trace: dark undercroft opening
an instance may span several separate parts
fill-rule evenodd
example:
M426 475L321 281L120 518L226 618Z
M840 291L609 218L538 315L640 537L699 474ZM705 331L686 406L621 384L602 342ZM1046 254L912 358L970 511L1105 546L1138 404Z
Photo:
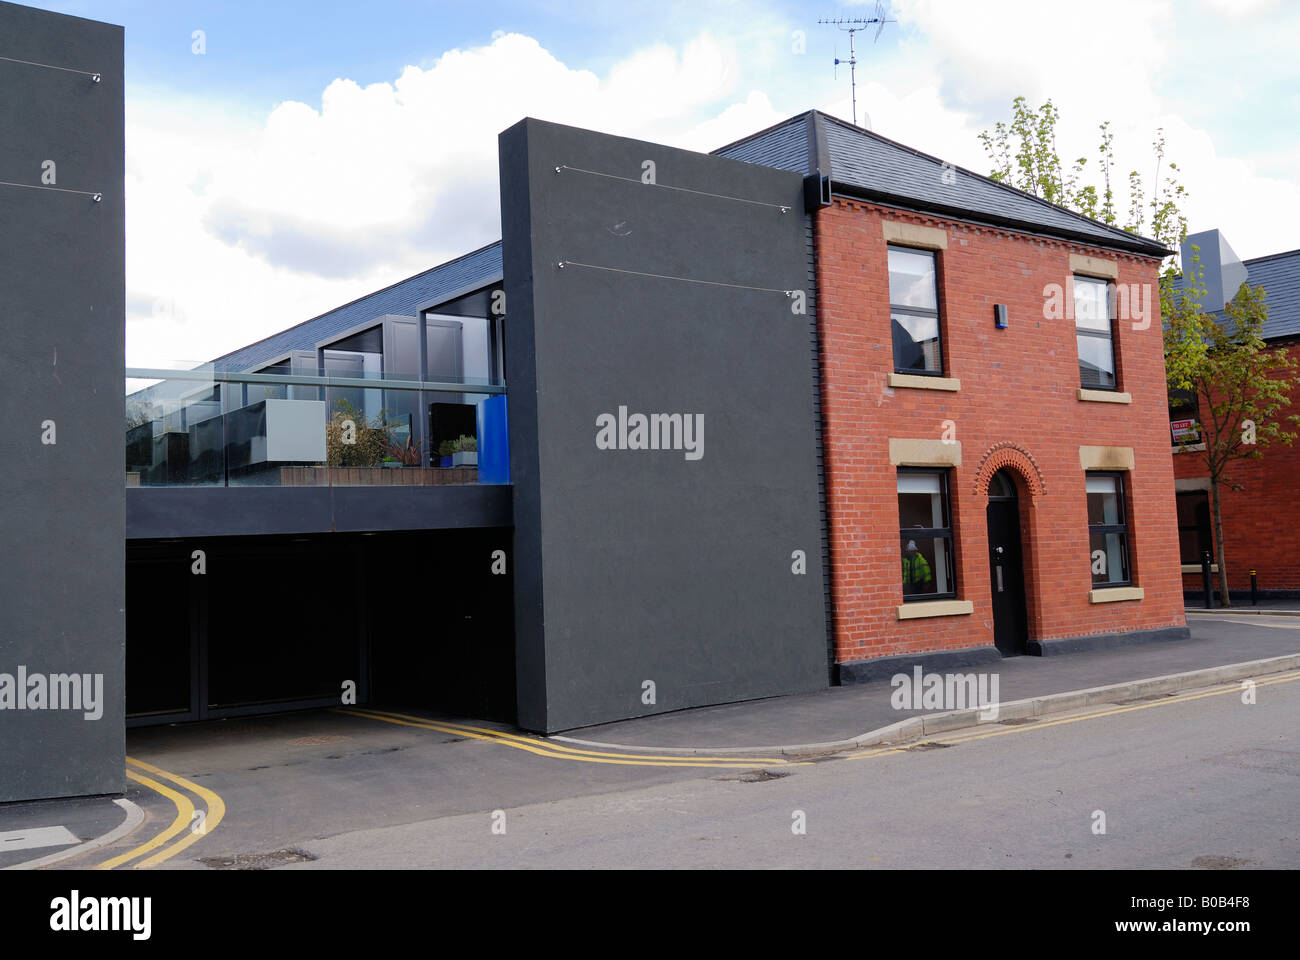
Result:
M489 529L127 542L126 673L128 726L196 720L343 704L346 685L354 685L356 705L422 708L468 718L515 721L515 688L511 529ZM201 550L203 573L195 572Z

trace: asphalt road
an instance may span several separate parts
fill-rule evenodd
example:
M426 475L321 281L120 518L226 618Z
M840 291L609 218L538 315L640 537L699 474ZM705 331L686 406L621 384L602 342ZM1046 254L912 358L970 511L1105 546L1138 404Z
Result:
M950 746L877 750L805 764L717 758L675 758L520 736L512 728L370 708L317 711L129 731L127 806L102 798L5 805L0 815L0 868L67 851L55 870L99 865L168 869L540 866L1175 867L1300 866L1300 748L1296 747L1300 680L1261 680L1257 705L1243 705L1238 692L1091 708L1088 720L1056 715L1034 724L992 724L940 738ZM1241 618L1194 624L1192 642L1165 650L1165 659L1218 641L1243 660L1294 650L1300 618ZM1080 655L1082 686L1135 651L1116 651L1098 667ZM1168 669L1130 665L1124 676L1157 675ZM758 718L787 705L750 704ZM1106 833L1093 833L1094 811L1105 814ZM1010 663L1008 669L1062 669L1054 665ZM723 721L708 710L702 736ZM867 693L852 690L841 699L869 703ZM813 698L800 709L826 705L827 698ZM805 832L793 831L800 810Z
M605 868L706 867L1009 868L1300 868L1300 677L1260 681L1255 705L1246 705L1238 691L1104 707L1031 724L983 726L936 739L951 746L877 751L777 770L775 779L747 779L741 771L710 771L694 777L545 802L342 833L298 845L315 860L288 864L285 869L389 867L494 867ZM801 811L807 832L794 832Z

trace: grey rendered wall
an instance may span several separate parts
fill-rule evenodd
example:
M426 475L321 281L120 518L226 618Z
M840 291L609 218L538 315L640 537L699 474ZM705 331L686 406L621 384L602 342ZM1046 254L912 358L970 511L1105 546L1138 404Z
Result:
M41 186L44 161L53 160L57 188L103 193L98 204L83 193L0 185L0 492L0 674L65 674L102 675L102 716L89 720L81 709L0 709L0 800L122 792L124 788L124 426L123 415L124 307L123 29L0 2L0 58L0 105L0 181ZM99 84L83 73L12 63L14 59L102 74Z
M501 134L500 161L512 467L515 496L516 651L520 726L545 732L689 707L819 689L828 683L813 372L807 314L794 314L787 289L809 292L802 179L798 174L527 119ZM623 406L631 413L703 414L703 457L690 461L683 450L597 449L597 417ZM654 162L657 186L642 184L645 160ZM804 553L803 573L792 573L795 550Z

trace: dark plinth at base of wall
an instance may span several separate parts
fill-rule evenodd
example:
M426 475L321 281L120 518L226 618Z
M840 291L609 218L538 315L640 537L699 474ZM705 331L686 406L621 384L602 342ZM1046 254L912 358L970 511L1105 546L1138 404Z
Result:
M899 673L909 674L919 665L925 673L945 671L1000 662L1004 657L994 646L981 646L966 649L895 655L874 659L837 663L835 682L840 685L853 685L887 680ZM1028 641L1026 653L1032 656L1052 656L1155 642L1186 640L1190 637L1190 629L1184 625L1164 628L1053 639Z
M1190 637L1190 629L1184 625L1154 629L1041 640L1030 640L1026 649L1030 655L1049 656L1113 648L1145 643L1186 640Z
M1003 660L1002 654L994 646L982 646L963 649L896 655L866 660L837 663L837 681L839 685L854 685L888 680L896 674L911 674L918 665L927 673L994 663Z

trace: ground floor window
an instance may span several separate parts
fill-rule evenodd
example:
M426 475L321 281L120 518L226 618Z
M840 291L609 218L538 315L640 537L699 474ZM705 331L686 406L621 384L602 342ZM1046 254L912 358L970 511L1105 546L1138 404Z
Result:
M948 470L920 470L902 468L898 474L898 493L900 524L901 573L905 600L923 600L956 597L948 477Z
M1128 526L1125 508L1124 475L1119 473L1088 472L1086 476L1086 485L1092 577L1094 587L1130 585L1128 542Z

